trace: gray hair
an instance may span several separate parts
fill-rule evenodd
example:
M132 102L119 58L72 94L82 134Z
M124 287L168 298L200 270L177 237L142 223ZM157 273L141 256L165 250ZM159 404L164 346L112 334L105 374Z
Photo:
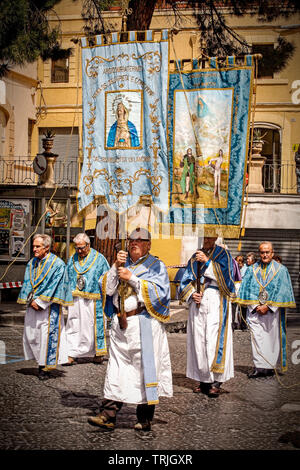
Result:
M259 248L262 246L260 245L267 244L271 245L272 249L272 252L274 250L272 242L268 241L264 241L259 244Z
M84 241L85 243L90 244L90 239L87 234L83 233L79 233L74 237L73 241L75 244L81 242L79 241Z
M45 234L35 234L33 238L33 241L38 238L41 238L43 241L44 248L50 248L52 244L52 239L49 235Z

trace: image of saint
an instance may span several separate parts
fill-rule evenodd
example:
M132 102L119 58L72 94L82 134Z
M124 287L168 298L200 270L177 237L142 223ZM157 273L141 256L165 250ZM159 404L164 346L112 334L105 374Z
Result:
M188 148L186 153L180 162L180 167L183 168L180 183L181 188L184 195L186 200L188 198L189 194L193 195L195 191L195 157L193 156L192 149Z
M126 148L131 147L140 147L140 142L138 134L135 125L128 119L129 113L128 109L125 106L121 100L117 105L116 112L116 120L110 128L107 140L107 146L112 148L116 147L118 148L122 147Z
M221 167L223 160L223 152L220 148L218 156L215 158L210 159L209 165L214 171L214 197L216 198L220 198L220 194L221 176Z

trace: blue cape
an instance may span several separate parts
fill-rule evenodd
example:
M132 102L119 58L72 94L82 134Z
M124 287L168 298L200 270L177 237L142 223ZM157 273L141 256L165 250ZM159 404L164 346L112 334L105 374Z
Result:
M217 245L216 244L209 258L213 264L214 272L220 292L226 297L233 298L235 297L235 292L234 273L233 260L229 252L225 249ZM198 263L196 260L196 252L190 259L181 280L179 288L180 300L187 300L194 290L194 285L197 278L197 271ZM204 263L200 263L200 276L202 276L208 266Z
M273 260L265 267L260 261L248 267L242 281L236 302L245 305L252 305L259 304L258 297L263 287L268 293L268 299L266 303L273 306L295 308L296 306L289 272L285 266Z
M34 291L33 300L39 298L47 302L54 302L62 305L66 305L64 291L66 285L64 276L65 270L65 264L62 260L52 253L49 253L45 258L39 261L39 259L35 257L30 260L27 265L25 271L24 280L17 302L21 304L26 304L28 294L32 291Z
M131 147L139 147L140 143L136 128L134 124L130 121L128 119L127 123L130 136ZM113 125L111 127L108 135L107 142L107 147L113 147L117 146L115 143L116 132L117 128L117 121L115 121Z
M143 298L145 303L145 307L149 315L155 317L158 321L167 322L169 319L170 289L170 284L167 270L163 262L149 253L146 257L133 263L128 257L125 265L132 273L140 279ZM113 305L111 296L106 295L106 289L107 277L105 274L100 281L100 285L103 298L103 303L106 315L109 317L113 316L117 311Z

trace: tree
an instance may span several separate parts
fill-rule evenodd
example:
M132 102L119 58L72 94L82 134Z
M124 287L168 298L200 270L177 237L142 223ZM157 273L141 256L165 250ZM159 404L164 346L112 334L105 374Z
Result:
M182 3L175 0L131 0L127 1L91 0L84 0L84 10L83 17L86 23L85 31L88 36L115 31L115 25L107 23L103 20L102 12L112 6L118 5L127 11L127 30L143 31L149 29L155 7L171 8L174 15L174 30L180 29L180 22L185 8L189 7L193 9L195 19L201 32L202 44L205 44L205 54L211 57L216 56L239 55L252 52L251 46L228 25L223 10L225 6L228 14L238 17L242 17L246 15L256 16L259 22L269 22L277 18L288 18L300 11L300 3L296 0L222 0L188 0ZM281 37L276 52L276 65L274 61L274 71L278 71L284 67L293 54L294 50L294 45ZM264 58L271 63L275 54Z
M51 29L49 24L47 15L60 0L1 0L0 19L0 77L6 74L10 67L14 65L21 65L34 62L39 56L44 60L51 58L56 59L70 56L72 52L72 48L66 49L62 49L60 43L60 29L59 25Z

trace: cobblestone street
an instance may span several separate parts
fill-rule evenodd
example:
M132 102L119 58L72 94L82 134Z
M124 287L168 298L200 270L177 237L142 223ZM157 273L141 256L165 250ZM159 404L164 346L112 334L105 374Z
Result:
M129 450L236 450L240 449L255 450L295 450L299 448L300 414L300 371L299 356L295 349L295 341L300 339L299 324L291 324L288 328L289 358L289 371L283 376L279 376L280 383L275 377L252 380L248 380L247 373L252 367L249 331L234 331L235 377L223 385L223 391L219 398L213 398L191 392L195 382L185 377L186 347L186 333L168 333L173 373L174 395L172 399L162 399L157 407L152 429L149 433L139 434L133 430L135 419L135 406L124 406L118 416L117 426L114 432L104 432L89 425L86 418L98 412L107 362L99 366L87 360L71 368L60 367L52 373L54 379L44 382L37 379L37 364L33 361L24 361L22 347L22 326L1 326L0 333L2 352L5 345L6 358L0 366L1 402L1 440L0 449L5 450Z

